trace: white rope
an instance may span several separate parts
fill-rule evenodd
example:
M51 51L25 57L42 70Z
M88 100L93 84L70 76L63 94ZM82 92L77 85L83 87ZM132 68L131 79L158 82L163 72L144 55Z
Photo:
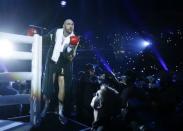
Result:
M18 80L31 80L32 78L32 73L30 72L6 72L4 73L0 73L0 82L4 82Z
M7 39L14 42L14 43L23 44L32 44L34 39L32 36L28 36L22 35L12 34L8 33L0 32L0 38L5 39Z
M20 51L22 52L18 51L14 51L11 53L11 57L7 59L11 59L24 60L32 60L32 53L30 52L24 52Z
M21 94L19 95L12 95L0 96L0 106L17 105L18 104L30 104L30 95L28 94Z

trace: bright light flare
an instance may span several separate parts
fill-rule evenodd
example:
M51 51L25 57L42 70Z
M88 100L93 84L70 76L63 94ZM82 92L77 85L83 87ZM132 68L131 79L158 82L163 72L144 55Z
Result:
M150 42L146 41L143 42L143 47L146 47L150 45Z
M11 55L13 51L13 43L7 39L0 39L0 57L3 58L9 58Z
M68 4L67 3L65 0L62 0L60 3L61 6L64 7Z

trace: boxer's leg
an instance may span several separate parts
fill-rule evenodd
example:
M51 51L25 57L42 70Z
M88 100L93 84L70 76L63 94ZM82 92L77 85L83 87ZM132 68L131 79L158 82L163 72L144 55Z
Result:
M59 92L58 93L59 107L59 115L62 116L63 116L63 105L65 94L65 85L64 74L64 70L62 67L61 72L61 74L59 74L58 79Z

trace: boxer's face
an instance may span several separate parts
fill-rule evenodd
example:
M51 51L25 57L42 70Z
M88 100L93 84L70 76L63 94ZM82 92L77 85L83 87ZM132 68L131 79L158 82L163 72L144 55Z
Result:
M67 19L64 23L63 27L65 31L69 34L73 32L74 30L74 23L71 19Z

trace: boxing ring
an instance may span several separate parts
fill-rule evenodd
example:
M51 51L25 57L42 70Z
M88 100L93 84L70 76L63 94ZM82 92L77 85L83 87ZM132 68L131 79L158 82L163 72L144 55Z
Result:
M13 51L11 57L8 59L23 60L31 60L32 64L31 65L31 72L10 72L0 73L0 82L8 81L23 80L31 80L31 94L29 95L18 95L12 96L8 98L8 96L0 96L0 106L10 105L17 104L30 104L30 122L34 125L38 124L41 107L41 86L42 66L42 36L36 34L33 36L28 36L13 34L0 32L0 38L7 39L11 41L15 44L31 44L32 48L31 52L17 51ZM20 101L22 102L24 103L20 103ZM23 100L20 99L25 99Z

